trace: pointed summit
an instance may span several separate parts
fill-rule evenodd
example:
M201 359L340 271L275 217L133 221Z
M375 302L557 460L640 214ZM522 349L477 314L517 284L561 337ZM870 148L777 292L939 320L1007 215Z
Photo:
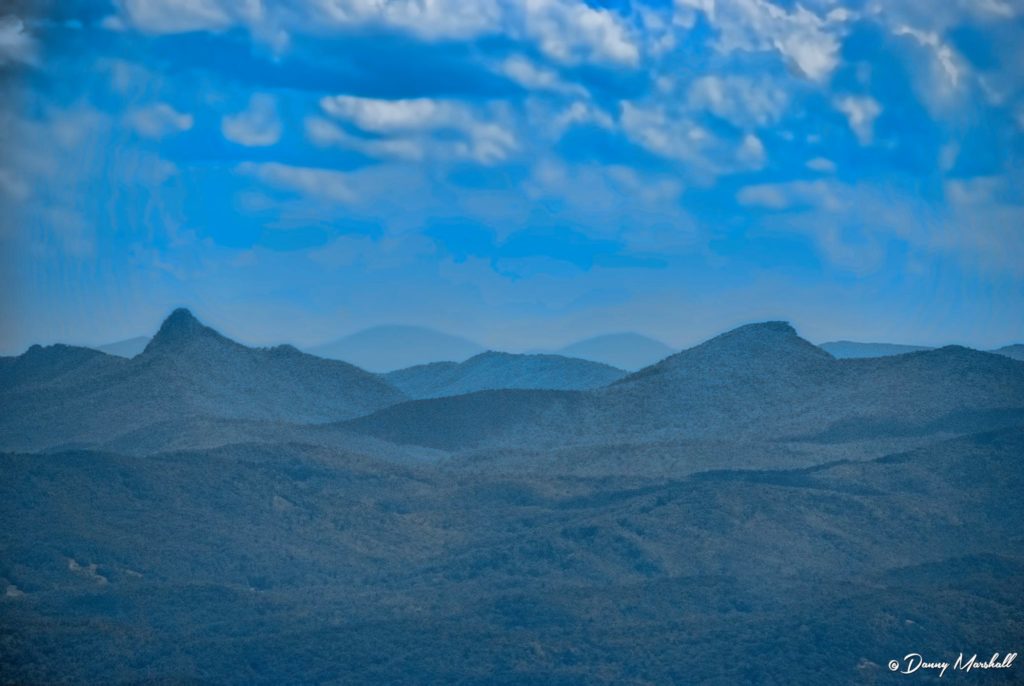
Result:
M748 355L771 354L795 354L817 358L832 358L829 354L800 337L792 325L784 321L768 321L741 326L719 335L692 349L720 354L739 354Z
M145 353L185 344L196 340L208 338L213 339L219 339L224 338L214 330L204 325L186 308L177 308L164 321L157 333L145 348Z
M771 376L797 366L817 366L834 361L830 354L800 337L792 325L784 321L765 321L741 326L714 337L698 345L675 354L624 379L621 383L668 374L695 373L708 374L710 379L736 374L760 374Z

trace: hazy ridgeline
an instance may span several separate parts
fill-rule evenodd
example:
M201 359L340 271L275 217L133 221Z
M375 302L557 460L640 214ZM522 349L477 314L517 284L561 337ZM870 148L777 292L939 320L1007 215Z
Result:
M426 364L381 375L286 347L244 348L176 310L139 355L127 358L70 346L34 347L17 358L0 358L0 590L0 683L441 683L450 684L879 683L936 680L934 674L891 675L887 664L913 651L935 659L1018 651L1024 646L1024 361L955 346L872 358L846 344L840 360L778 321L742 327L631 374L601 363L555 355L521 355L465 350L469 359ZM944 677L948 679L1019 682L1023 666Z

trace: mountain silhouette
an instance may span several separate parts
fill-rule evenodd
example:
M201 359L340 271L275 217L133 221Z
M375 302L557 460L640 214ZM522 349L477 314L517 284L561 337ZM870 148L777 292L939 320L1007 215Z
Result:
M95 346L95 349L104 352L108 354L126 358L131 358L141 353L149 343L151 337L143 336L139 336L107 344Z
M486 391L467 396L404 403L349 422L347 427L382 439L450 450L516 446L600 445L673 440L755 440L810 439L826 441L864 439L942 431L943 422L962 423L974 430L1002 426L1024 414L1024 367L1005 357L955 346L891 357L839 360L800 337L784 321L742 326L597 390L555 393L538 391Z
M249 348L231 340L199 322L188 310L178 309L168 317L140 355L129 360L87 349L64 346L33 348L20 357L5 359L0 369L4 381L0 394L5 412L0 421L0 436L8 447L39 449L64 444L90 444L166 421L197 417L294 422L327 422L361 415L404 399L405 395L378 377L344 362L321 359L285 345L267 349Z
M884 343L867 343L848 341L843 340L823 343L819 346L837 358L858 358L888 356L933 349L925 346Z
M378 326L349 335L332 342L308 348L309 353L325 358L345 361L370 371L383 373L429 363L442 361L461 362L486 350L482 346L467 339L423 327L411 326Z
M1020 361L1024 361L1024 344L1013 344L992 351L992 352Z
M635 371L652 364L672 354L674 350L660 341L635 333L615 333L592 337L576 342L554 351L555 354L598 362L629 371Z
M179 683L197 678L217 683L876 683L898 646L999 646L1024 612L1020 522L1024 514L1024 364L1004 356L955 346L883 357L837 359L779 321L739 327L631 373L564 357L493 353L379 375L287 347L250 348L228 339L184 310L175 310L140 354L128 359L73 345L33 346L20 356L0 358L0 547L1 663L11 683ZM693 655L742 655L743 660L693 660Z
M591 389L606 385L623 377L626 372L604 364L554 355L532 354L515 354L489 351L475 356L461 363L440 362L417 366L388 373L384 377L393 385L415 399L457 395L491 389L534 389L567 390Z

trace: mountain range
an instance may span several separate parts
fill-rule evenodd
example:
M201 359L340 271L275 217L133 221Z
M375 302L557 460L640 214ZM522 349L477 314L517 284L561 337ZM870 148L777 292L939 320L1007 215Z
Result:
M284 346L252 349L228 339L177 309L138 355L128 359L81 347L53 345L0 361L0 679L6 683L329 683L596 684L887 683L890 662L914 650L954 661L957 651L1012 653L1024 638L1024 536L1021 532L1024 440L1024 361L956 346L868 358L838 359L778 320L739 327L631 373L594 362L557 356L480 352L465 359L378 374ZM1019 664L1006 671L971 674L991 684L1020 681Z
M1024 365L1003 356L953 346L893 356L840 360L803 339L784 321L742 326L629 375L598 363L547 355L479 354L464 362L418 366L377 376L344 362L322 359L287 346L264 349L244 347L200 323L185 309L172 312L142 353L128 360L84 348L36 345L19 358L0 358L0 401L6 409L0 421L0 446L23 451L125 443L126 437L147 433L146 446L161 434L181 448L182 437L192 436L204 446L232 440L245 431L275 431L309 442L334 444L342 435L429 450L539 449L710 441L859 442L940 433L962 426L978 430L1002 427L1024 411ZM239 428L246 422L262 422L261 428Z
M286 346L263 349L248 348L226 338L198 322L186 309L173 311L140 355L128 360L89 349L58 345L46 347L34 346L20 357L0 359L0 432L3 447L28 451L65 445L96 444L167 421L200 418L316 423L361 415L406 399L404 395L379 377L344 362L322 359Z
M556 355L534 354L515 354L489 351L475 356L461 363L439 362L411 367L386 374L384 378L411 398L418 399L458 395L484 390L511 389L587 390L607 385L622 378L626 372L604 364Z
M856 436L865 438L937 432L969 417L980 426L997 426L1024 410L1024 365L1002 356L956 347L881 358L839 360L803 339L785 322L771 322L741 327L628 376L605 388L573 392L496 390L455 397L402 403L346 423L349 429L389 441L452 450L517 446L549 447L679 440L773 440Z
M423 327L409 326L379 326L355 333L331 342L309 348L311 354L331 359L343 360L373 372L382 373L413 366L440 361L460 362L485 351L484 347L467 339Z
M396 326L375 327L361 331L331 342L307 348L306 352L326 358L346 361L371 371L382 373L437 362L461 362L486 350L483 346L470 340L424 327ZM676 351L659 341L634 333L619 333L599 336L579 341L558 349L534 350L531 354L551 354L597 362L630 371L634 371L662 359ZM94 347L108 354L131 358L142 352L149 340L145 335Z
M366 330L332 343L310 348L308 352L327 358L347 361L372 371L386 372L412 366L448 361L463 361L484 351L483 347L466 339L419 327L392 326ZM654 339L636 333L619 333L593 337L556 349L534 350L533 354L551 354L597 362L628 371L636 371L659 361L677 351ZM889 356L934 349L928 346L885 343L868 343L842 340L822 343L818 345L837 358L860 358ZM131 358L143 351L150 337L140 336L94 348L108 354ZM989 351L1019 360L1024 360L1024 344L1013 344Z
M890 356L933 349L926 346L921 346L885 343L867 343L848 341L825 342L818 346L837 358L865 358Z
M556 354L598 362L630 371L635 371L654 363L672 354L676 351L660 341L635 333L615 333L591 337L549 352Z
M837 358L862 358L890 356L936 349L932 347L884 343L864 343L848 341L825 342L819 346ZM1014 344L991 350L989 352L1018 360L1024 360L1024 344Z

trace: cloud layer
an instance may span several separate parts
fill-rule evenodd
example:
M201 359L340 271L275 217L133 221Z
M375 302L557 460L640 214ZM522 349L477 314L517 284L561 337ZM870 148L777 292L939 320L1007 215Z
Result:
M530 334L562 339L621 328L639 329L681 343L758 316L805 317L829 336L898 338L906 323L887 311L899 305L923 313L914 342L941 342L966 332L993 343L1024 337L1024 263L1021 167L1024 125L1024 5L1008 0L982 2L699 0L600 3L581 0L298 0L116 0L0 15L0 115L6 131L0 175L8 288L23 294L11 303L6 348L92 326L116 306L125 335L134 335L164 306L197 301L222 312L255 312L243 334L273 340L273 324L258 314L259 302L302 312L308 332L342 331L393 320L450 327L484 340L528 342Z

